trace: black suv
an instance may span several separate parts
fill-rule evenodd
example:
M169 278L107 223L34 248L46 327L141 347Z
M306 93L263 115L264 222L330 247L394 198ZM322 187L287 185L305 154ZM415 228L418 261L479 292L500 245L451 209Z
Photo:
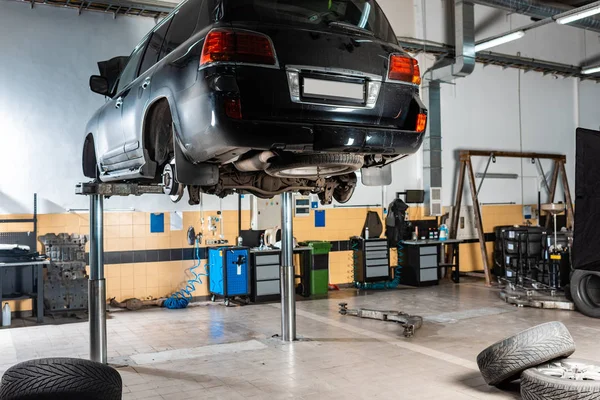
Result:
M88 122L83 150L83 169L86 176L104 181L134 181L149 180L163 183L165 192L178 202L187 186L191 204L197 203L200 192L224 196L237 190L268 198L285 191L316 192L324 203L348 201L357 182L355 171L366 168L371 172L418 150L423 140L428 114L419 97L420 73L418 63L402 50L387 19L377 3L371 0L186 0L148 34L128 58L120 57L99 64L102 75L90 77L91 90L111 98Z

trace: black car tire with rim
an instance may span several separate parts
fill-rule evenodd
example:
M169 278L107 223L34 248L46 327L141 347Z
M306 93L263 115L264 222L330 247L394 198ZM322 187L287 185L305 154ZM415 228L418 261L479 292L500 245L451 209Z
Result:
M486 382L490 385L498 385L505 382L517 379L524 370L546 362L571 355L575 350L575 344L567 328L560 322L555 321L533 327L496 343L481 352L477 357L477 364Z
M578 311L589 317L596 318L600 318L600 272L581 270L574 270L571 276L570 287L571 295Z
M118 372L113 368L103 364L87 360L70 358L47 358L23 362L13 366L6 371L2 377L0 392L0 400L78 400L82 399L91 400L120 400L122 396L122 381Z
M309 178L316 179L320 177L326 177L344 175L351 173L361 168L364 162L364 157L359 155L351 154L300 154L273 162L266 171L269 175L280 178Z
M585 360L575 359L562 359L535 367L524 371L521 377L521 395L524 400L552 400L556 399L571 400L591 400L600 398L600 363Z

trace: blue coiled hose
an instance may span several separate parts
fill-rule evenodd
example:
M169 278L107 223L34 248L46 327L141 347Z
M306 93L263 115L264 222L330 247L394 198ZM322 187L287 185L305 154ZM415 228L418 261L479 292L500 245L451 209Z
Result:
M355 287L359 289L370 290L377 290L392 289L398 287L400 283L402 270L402 263L404 255L404 248L401 242L397 242L397 260L398 262L396 268L395 267L394 279L390 281L369 283L365 283L355 282Z
M195 240L194 258L195 264L189 271L193 274L194 278L187 281L186 287L172 294L163 304L164 307L171 309L182 309L187 307L192 298L192 294L196 289L196 285L201 285L202 281L201 277L204 276L208 277L207 263L204 267L204 273L198 273L194 271L201 265L199 239Z

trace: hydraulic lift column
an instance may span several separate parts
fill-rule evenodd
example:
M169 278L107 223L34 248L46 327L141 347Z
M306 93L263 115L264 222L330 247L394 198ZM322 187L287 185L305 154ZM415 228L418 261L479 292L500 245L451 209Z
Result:
M286 192L282 194L282 230L281 247L282 253L280 273L281 291L282 329L282 341L291 342L296 339L296 316L295 293L295 275L293 259L293 227L292 196L292 192Z
M105 197L118 196L140 196L144 194L163 194L163 187L158 185L145 185L133 183L104 183L95 181L76 184L75 194L89 196L90 202L90 257L89 264L90 268L88 290L89 325L90 333L90 360L107 364L107 341L106 318L106 287L104 275L103 221L103 202Z
M103 223L103 204L104 196L100 194L93 194L89 196L90 200L90 258L89 263L90 267L88 300L89 308L90 352L90 360L106 364L107 360L106 306L106 289L104 275Z

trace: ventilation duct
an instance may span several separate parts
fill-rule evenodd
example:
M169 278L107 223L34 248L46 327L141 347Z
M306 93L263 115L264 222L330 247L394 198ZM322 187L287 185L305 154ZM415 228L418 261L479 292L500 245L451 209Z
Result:
M432 204L431 188L439 189L441 199L442 181L442 136L441 113L441 83L450 81L456 78L465 77L471 74L475 67L475 63L474 4L470 2L459 0L454 0L454 22L456 53L453 61L442 60L436 64L423 75L428 82L429 111L429 127L428 146L424 148L424 187L426 191L425 210L432 210Z

